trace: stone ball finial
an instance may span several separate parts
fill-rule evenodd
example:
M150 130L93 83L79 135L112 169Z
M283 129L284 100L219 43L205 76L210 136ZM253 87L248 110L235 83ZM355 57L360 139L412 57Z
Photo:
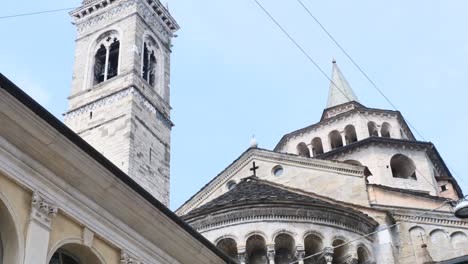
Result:
M258 146L257 139L256 141L255 135L253 135L250 142L250 148L257 148Z

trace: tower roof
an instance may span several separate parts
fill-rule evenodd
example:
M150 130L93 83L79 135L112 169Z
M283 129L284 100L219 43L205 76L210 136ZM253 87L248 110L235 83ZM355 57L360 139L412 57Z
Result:
M333 65L331 81L329 89L329 93L327 105L327 108L329 108L352 101L359 102L358 98L354 93L352 89L340 70L335 60L333 60Z

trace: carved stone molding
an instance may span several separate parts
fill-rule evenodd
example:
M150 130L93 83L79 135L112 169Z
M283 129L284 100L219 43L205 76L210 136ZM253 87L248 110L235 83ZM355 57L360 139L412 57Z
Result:
M92 247L94 239L94 234L91 230L86 227L83 230L83 244L88 247Z
M346 264L358 264L358 259L356 254L350 254L346 256L345 255L343 263Z
M313 223L317 225L325 225L337 227L361 235L367 234L373 231L375 227L374 224L363 218L348 217L345 213L341 214L335 211L329 211L327 215L323 213L323 209L290 207L290 208L279 207L277 208L240 208L223 212L219 214L212 214L210 218L202 217L195 219L184 219L194 228L201 233L212 229L234 224L241 224L266 221L285 222L298 222ZM373 239L367 236L367 239Z
M297 249L296 252L295 256L298 261L302 261L304 259L305 255L305 250L303 249Z
M323 250L322 254L320 255L318 263L323 264L331 264L333 260L333 258L334 248L330 247L325 247Z
M123 264L145 264L145 263L130 256L127 252L123 251L122 250L120 263Z
M50 228L51 224L52 218L54 218L58 212L58 207L54 204L43 197L37 192L34 192L32 198L32 205L31 218L36 221L48 228Z
M157 119L159 119L166 127L171 128L173 125L169 118L158 109L141 94L141 92L133 87L130 87L95 101L82 107L75 109L64 114L64 120L66 121L72 118L74 118L82 114L113 103L129 96L132 95L149 111L153 114L155 114Z

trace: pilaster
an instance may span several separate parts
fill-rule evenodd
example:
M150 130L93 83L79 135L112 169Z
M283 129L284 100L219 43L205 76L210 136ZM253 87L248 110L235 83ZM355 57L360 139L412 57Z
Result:
M56 215L58 211L58 207L51 202L45 199L42 195L35 191L32 196L30 222L28 223L25 250L25 264L47 263L47 254L51 228L52 220Z

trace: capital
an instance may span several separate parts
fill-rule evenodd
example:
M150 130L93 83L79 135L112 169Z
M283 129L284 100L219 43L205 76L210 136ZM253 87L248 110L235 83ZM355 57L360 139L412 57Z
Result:
M33 193L31 205L32 204L31 218L36 221L37 221L41 224L42 224L48 228L50 228L51 224L51 220L57 215L58 211L58 207L54 204L46 199L36 191Z
M143 264L145 263L141 261L134 258L129 255L130 254L122 250L121 254L121 258L120 263L123 264Z

